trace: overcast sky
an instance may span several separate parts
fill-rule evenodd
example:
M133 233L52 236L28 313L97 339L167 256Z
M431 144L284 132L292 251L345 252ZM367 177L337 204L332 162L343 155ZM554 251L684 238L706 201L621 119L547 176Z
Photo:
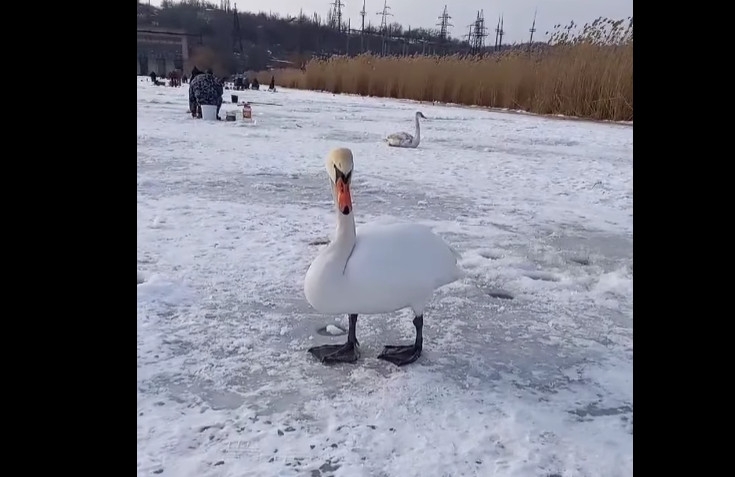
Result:
M456 38L468 33L468 25L474 21L478 10L483 9L489 36L485 43L494 43L494 30L501 12L504 17L504 43L528 41L534 10L538 9L534 39L545 41L545 33L558 23L566 24L571 20L580 25L591 21L600 16L615 19L623 19L633 15L633 0L422 0L388 0L389 12L393 14L388 21L396 21L405 27L434 27L446 4L451 17L450 21L454 26L449 28L449 34ZM324 19L334 0L268 0L260 2L241 0L235 3L241 11L272 12L295 15L302 9L307 15L317 11ZM344 19L350 18L352 28L359 28L361 19L359 14L364 0L342 0ZM367 14L365 21L377 26L380 22L380 17L377 13L382 10L384 0L365 0ZM151 4L160 5L160 0L151 0ZM209 0L216 5L220 0Z

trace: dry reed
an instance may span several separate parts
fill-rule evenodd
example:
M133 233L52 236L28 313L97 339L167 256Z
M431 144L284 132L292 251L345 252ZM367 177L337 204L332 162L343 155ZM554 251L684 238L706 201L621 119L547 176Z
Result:
M384 57L366 54L355 57L333 57L327 60L311 60L304 70L292 69L258 73L260 84L267 84L274 73L277 85L294 88L387 97L512 109L544 114L554 114L604 120L633 121L633 21L599 19L577 32L573 23L553 33L547 47L528 50L512 49L505 52L482 56L455 55L442 57L436 56Z

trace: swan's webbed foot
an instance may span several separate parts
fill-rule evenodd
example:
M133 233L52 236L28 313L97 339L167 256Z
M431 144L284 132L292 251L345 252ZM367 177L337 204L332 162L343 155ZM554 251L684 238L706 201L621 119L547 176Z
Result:
M391 345L385 346L382 352L377 359L382 359L390 362L398 366L406 365L414 362L421 356L423 340L422 330L423 328L423 315L416 315L413 321L416 331L416 337L414 345Z
M356 328L357 314L351 314L349 317L349 325L347 342L341 345L323 345L310 348L308 351L323 363L336 363L338 362L353 363L357 361L359 357L359 344L356 335Z
M349 363L356 362L359 357L358 344L349 341L341 345L324 345L310 348L308 351L323 363L333 363L342 362Z
M382 352L378 357L378 359L382 359L390 362L398 366L403 366L414 362L421 356L422 348L423 347L414 345L400 346L386 345Z

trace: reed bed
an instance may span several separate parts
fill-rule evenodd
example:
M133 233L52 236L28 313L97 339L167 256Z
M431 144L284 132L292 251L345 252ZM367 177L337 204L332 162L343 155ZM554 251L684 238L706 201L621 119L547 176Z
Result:
M277 84L284 87L374 96L512 109L542 114L561 115L602 120L633 121L633 21L600 18L578 30L574 22L562 28L557 26L547 45L536 46L530 52L528 48L512 48L500 53L477 55L380 57L369 53L354 57L336 56L326 60L314 59L307 63L305 70L291 69L261 72L257 76L262 85L267 86L273 73Z

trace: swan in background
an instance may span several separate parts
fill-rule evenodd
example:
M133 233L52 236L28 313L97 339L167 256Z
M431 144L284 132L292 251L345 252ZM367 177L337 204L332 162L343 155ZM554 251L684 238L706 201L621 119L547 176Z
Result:
M420 112L416 112L415 117L415 137L405 132L395 133L390 135L385 139L389 146L409 148L416 148L420 142L420 133L419 118L428 119Z
M312 262L305 276L304 290L307 301L318 312L328 314L348 314L349 326L347 342L341 345L327 345L312 347L307 351L324 363L341 362L354 362L359 358L356 326L358 314L390 313L408 307L412 309L416 335L414 343L409 345L386 346L378 357L399 366L412 363L421 356L423 341L423 314L436 289L464 277L464 272L456 265L459 255L426 226L407 223L401 224L363 225L356 231L351 192L353 169L353 154L347 147L330 151L326 161L326 167L335 204L337 220L335 237Z

